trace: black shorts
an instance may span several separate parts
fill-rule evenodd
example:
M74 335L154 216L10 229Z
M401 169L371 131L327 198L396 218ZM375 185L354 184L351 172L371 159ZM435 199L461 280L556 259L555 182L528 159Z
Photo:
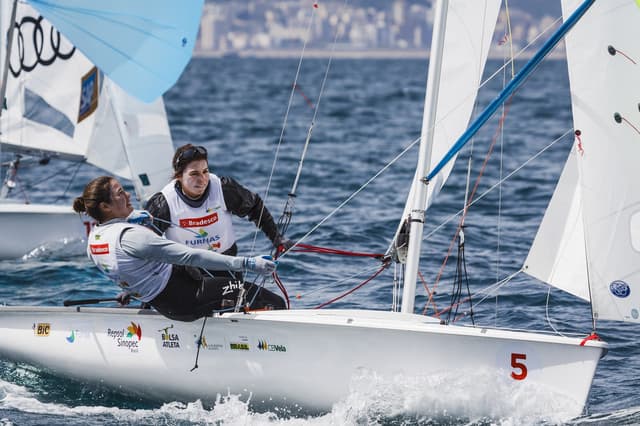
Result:
M168 318L180 321L194 321L199 318L209 315L214 311L231 308L235 306L240 288L244 285L245 293L244 299L246 303L252 302L248 308L253 309L286 309L285 299L264 288L248 282L242 283L242 277L238 273L234 279L228 273L214 274L214 277L205 276L195 268L177 265L173 265L172 273L164 290L150 302L155 309Z

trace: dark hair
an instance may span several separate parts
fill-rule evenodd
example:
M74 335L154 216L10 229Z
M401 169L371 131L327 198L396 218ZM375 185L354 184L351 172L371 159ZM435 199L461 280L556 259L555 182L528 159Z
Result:
M204 147L191 144L186 144L176 149L172 162L174 173L174 178L180 177L189 163L198 160L207 160L207 151Z
M73 210L79 213L85 212L90 216L100 222L103 220L103 214L98 205L102 202L111 203L111 183L114 178L110 176L101 176L94 179L86 185L81 197L76 197L73 203Z

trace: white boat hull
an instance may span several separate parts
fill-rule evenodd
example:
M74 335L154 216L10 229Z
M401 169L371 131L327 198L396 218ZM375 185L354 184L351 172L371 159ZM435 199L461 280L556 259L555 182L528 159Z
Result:
M52 205L8 203L2 202L0 206L0 254L0 260L17 259L39 248L46 248L57 249L63 244L85 240L92 223L86 217L82 217L73 211L71 207Z
M298 406L312 410L330 410L333 404L347 397L356 377L367 373L392 380L453 373L458 376L482 373L495 379L490 383L505 383L504 393L512 393L527 387L540 388L564 406L568 416L581 415L598 362L608 345L600 341L587 341L581 346L581 339L511 331L441 325L436 320L418 315L371 311L335 310L276 311L247 314L227 314L208 319L203 334L205 345L201 346L197 369L190 373L196 359L197 341L203 322L183 323L169 320L150 311L120 308L0 307L0 356L4 359L35 364L62 376L103 383L127 391L167 401L201 399L212 403L218 394L250 395L253 402L269 401L276 406ZM471 395L478 390L472 384L459 391Z

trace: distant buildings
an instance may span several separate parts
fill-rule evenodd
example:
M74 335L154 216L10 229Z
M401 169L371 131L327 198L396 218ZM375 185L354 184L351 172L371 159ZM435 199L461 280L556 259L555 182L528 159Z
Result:
M286 56L298 56L305 45L309 54L326 56L333 50L337 55L348 56L354 55L385 56L414 55L423 57L429 48L434 14L432 1L426 1L422 4L411 3L406 0L391 0L377 4L382 6L355 4L341 0L315 2L311 0L254 0L249 2L243 1L209 2L205 4L195 55ZM538 46L537 35L558 23L550 16L536 22L528 13L513 9L509 12L515 53L531 42ZM504 39L506 32L506 14L502 13L496 28L496 40ZM497 47L492 56L503 56Z

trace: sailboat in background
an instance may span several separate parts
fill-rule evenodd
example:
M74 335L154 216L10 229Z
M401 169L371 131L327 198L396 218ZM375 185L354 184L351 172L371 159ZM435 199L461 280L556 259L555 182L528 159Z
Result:
M640 190L637 177L638 133L632 122L638 113L640 44L640 8L635 0L563 0L564 23L490 104L467 128L500 4L499 0L441 0L437 1L419 158L403 220L410 235L405 255L395 257L402 263L406 259L401 313L364 310L299 310L217 314L197 323L177 323L148 310L97 308L30 307L0 307L0 357L35 364L61 375L102 383L162 400L215 400L217 394L239 394L276 405L326 410L349 394L350 386L416 382L419 378L440 377L444 380L468 377L464 399L483 398L490 388L492 397L506 402L512 394L531 395L535 389L540 412L552 412L568 419L582 414L599 360L606 354L609 346L595 335L597 318L639 322L640 294L634 284L638 278ZM415 288L425 210L430 201L429 188L436 194L446 179L447 168L459 150L565 35L577 142L523 270L590 301L593 307L593 333L574 338L540 331L529 332L447 324L436 318L414 314ZM394 242L394 251L405 250Z
M76 48L36 11L27 4L19 1L13 18L10 9L4 7L2 18L2 34L12 35L11 41L3 50L2 63L6 84L5 109L0 114L0 146L4 152L16 155L9 165L0 195L0 259L15 259L36 250L86 238L92 222L72 211L69 200L65 205L58 205L18 202L7 197L16 184L16 173L28 157L43 159L47 164L51 158L87 163L133 182L137 198L142 202L161 189L171 175L172 141L162 97L151 103L145 103L128 94L107 78Z

